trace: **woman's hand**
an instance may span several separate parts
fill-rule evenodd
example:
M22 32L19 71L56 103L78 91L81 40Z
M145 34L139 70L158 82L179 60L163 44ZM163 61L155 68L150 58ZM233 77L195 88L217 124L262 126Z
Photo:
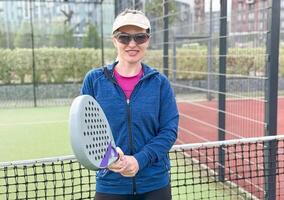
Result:
M139 169L139 165L135 157L133 156L124 156L124 160L128 163L127 164L126 168L122 168L124 169L120 171L121 175L125 176L126 177L134 177L138 171Z
M117 161L111 164L108 168L110 170L114 172L115 172L119 173L123 171L127 168L127 164L128 165L126 160L124 158L126 157L120 157Z
M118 147L116 147L116 150L119 156L119 159L115 162L110 165L109 165L108 169L114 172L120 173L122 171L127 167L127 161L125 160L123 151Z
M115 162L111 164L108 168L110 170L114 172L119 173L123 176L127 177L131 177L135 176L139 169L139 165L135 157L133 156L126 156L118 146L116 149L119 155L119 159Z

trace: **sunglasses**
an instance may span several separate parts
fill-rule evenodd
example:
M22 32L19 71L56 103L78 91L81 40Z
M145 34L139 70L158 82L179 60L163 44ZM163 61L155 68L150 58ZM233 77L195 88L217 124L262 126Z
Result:
M118 32L114 34L114 36L119 42L123 44L128 45L132 39L138 44L142 44L146 42L149 39L150 35L151 34L145 33L130 34L126 33Z

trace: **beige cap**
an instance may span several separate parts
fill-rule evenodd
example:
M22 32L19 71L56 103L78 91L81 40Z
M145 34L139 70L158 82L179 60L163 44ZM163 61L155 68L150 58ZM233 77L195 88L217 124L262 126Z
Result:
M123 26L129 25L133 25L144 29L151 29L150 22L143 12L137 10L133 10L127 9L117 16L113 24L112 30L112 34L113 33L118 29Z

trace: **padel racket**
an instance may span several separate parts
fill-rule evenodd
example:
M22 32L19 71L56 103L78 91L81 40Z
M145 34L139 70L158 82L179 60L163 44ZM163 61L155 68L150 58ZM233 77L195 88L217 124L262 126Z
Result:
M79 162L86 168L92 170L96 170L108 167L111 164L116 161L119 157L111 130L109 124L105 115L101 107L98 103L92 96L87 95L83 95L75 98L72 103L70 110L69 119L69 128L71 140L71 145L74 153Z

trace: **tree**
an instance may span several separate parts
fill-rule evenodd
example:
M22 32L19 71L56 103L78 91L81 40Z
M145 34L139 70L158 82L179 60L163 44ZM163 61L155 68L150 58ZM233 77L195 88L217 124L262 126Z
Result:
M146 4L145 11L151 18L157 18L163 16L163 0L151 0L153 1L148 1L150 2ZM166 1L168 2L169 20L169 24L172 24L174 22L175 16L176 15L171 16L171 14L176 12L176 6L174 1L168 1L170 0ZM162 20L160 20L159 25L162 26Z
M32 29L29 21L23 21L21 24L20 29L16 32L14 42L14 46L18 48L32 48L32 38L33 36L34 47L40 47L45 46L47 45L45 37L45 33L43 28L41 28L42 26L40 23L35 21L33 24L33 25Z
M74 47L75 41L75 39L73 35L73 29L70 28L68 24L63 24L59 22L56 22L51 25L51 31L50 46L57 47Z
M0 18L0 48L5 48L6 46L6 39L5 32L3 26L4 28L4 24Z
M6 47L6 43L5 39L6 37L4 32L1 28L0 31L0 48L5 48Z
M163 9L164 11L163 4L163 0L153 0L148 3L147 3L145 8L145 12L149 18L154 19L160 19L158 20L153 20L152 23L152 34L151 39L152 41L151 46L152 48L156 48L155 45L158 44L158 47L162 40L162 37L160 36L161 32L157 30L163 30L163 19L160 17L163 17ZM168 14L169 24L171 24L174 22L176 15L173 15L173 13L176 13L176 6L174 1L168 1L170 0L167 1L168 5Z
M29 22L25 21L23 21L19 29L16 33L14 42L14 46L20 48L31 48L32 46L31 29Z
M83 44L84 47L89 48L99 48L100 46L100 42L101 40L97 30L96 26L92 24L89 24L88 27L86 37L84 37Z

